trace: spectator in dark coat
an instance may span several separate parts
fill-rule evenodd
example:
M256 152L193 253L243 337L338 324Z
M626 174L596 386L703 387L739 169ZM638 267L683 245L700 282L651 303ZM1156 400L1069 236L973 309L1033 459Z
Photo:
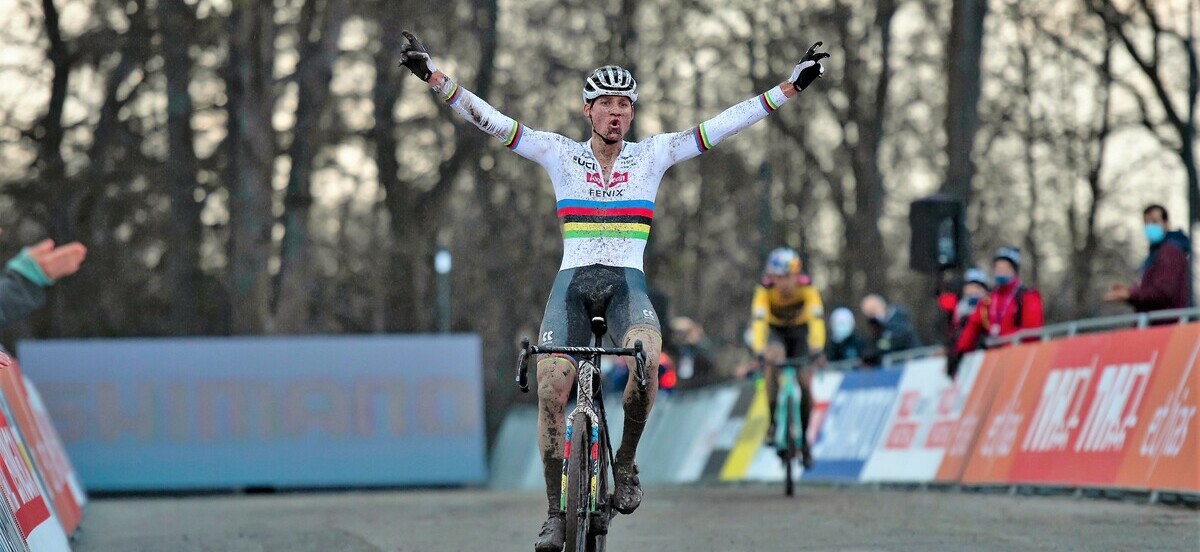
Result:
M1145 235L1150 245L1149 253L1140 270L1140 281L1132 287L1115 283L1104 297L1111 302L1127 302L1138 312L1186 308L1193 304L1190 263L1191 244L1187 235L1181 231L1169 231L1168 211L1160 205L1150 205L1143 213Z
M52 240L45 240L37 244L24 248L18 255L9 260L0 276L0 328L22 321L45 302L45 287L52 285L57 279L76 273L86 254L86 248L77 242L57 247Z
M907 310L899 306L891 306L881 295L873 294L863 298L860 308L863 315L868 321L871 332L862 357L867 365L879 365L883 356L890 353L916 348L921 346Z

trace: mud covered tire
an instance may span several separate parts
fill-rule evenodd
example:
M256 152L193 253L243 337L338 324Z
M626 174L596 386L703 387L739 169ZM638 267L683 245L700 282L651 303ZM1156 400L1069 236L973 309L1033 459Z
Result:
M589 515L579 515L587 506L589 495L589 487L588 458L590 427L586 416L581 414L576 416L573 422L571 448L567 468L565 538L565 552L588 552Z
M794 461L797 455L795 428L796 426L793 413L794 399L791 395L786 398L785 411L785 420L784 435L786 443L782 457L785 467L785 495L790 497L794 495L795 479L796 474L795 471Z

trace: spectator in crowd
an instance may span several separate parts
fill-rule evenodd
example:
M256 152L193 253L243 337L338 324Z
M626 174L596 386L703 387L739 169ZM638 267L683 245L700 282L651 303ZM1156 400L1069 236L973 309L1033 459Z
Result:
M45 289L59 279L75 273L79 268L86 255L86 248L78 242L56 247L52 240L47 239L25 248L16 256L9 260L3 273L0 277L0 328L22 321L45 302Z
M956 357L978 348L987 337L1003 337L1025 329L1042 327L1043 311L1040 293L1033 289L1023 286L1019 276L1021 258L1019 249L1012 247L1000 247L993 258L993 290L982 298L974 311L968 318L954 349Z
M867 365L876 366L880 364L882 357L887 354L920 347L921 345L907 310L903 307L889 305L883 296L876 294L870 294L861 301L860 310L868 322L871 332L863 351L862 358Z
M978 304L989 291L989 285L987 275L984 271L976 268L970 268L964 272L961 292L957 294L947 290L939 294L938 301L939 308L946 317L946 344L948 348L953 348L962 332L970 315L974 312Z
M834 362L859 358L863 355L864 345L862 340L855 330L855 321L852 313L848 308L840 307L832 311L829 321L829 332L830 338L827 343L826 350L827 361Z
M714 376L716 363L712 344L706 335L702 327L692 319L681 316L671 319L670 325L672 342L676 347L675 357L677 361L676 365L678 378L682 381L696 380L692 384L702 384L708 379Z
M1149 243L1149 253L1140 270L1140 281L1132 287L1115 283L1104 297L1109 302L1125 302L1131 305L1137 313L1159 310L1186 308L1193 304L1193 296L1191 284L1190 257L1191 245L1188 236L1182 231L1170 230L1168 212L1163 206L1155 204L1146 208L1143 213L1145 236Z

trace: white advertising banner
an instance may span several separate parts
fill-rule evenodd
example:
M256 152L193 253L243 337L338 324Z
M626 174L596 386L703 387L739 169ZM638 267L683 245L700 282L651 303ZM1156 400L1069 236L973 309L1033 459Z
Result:
M867 462L860 477L863 482L926 482L934 479L981 364L982 355L970 355L962 360L956 381L951 381L946 374L946 359L942 357L921 359L907 363L898 386L897 399L876 449Z

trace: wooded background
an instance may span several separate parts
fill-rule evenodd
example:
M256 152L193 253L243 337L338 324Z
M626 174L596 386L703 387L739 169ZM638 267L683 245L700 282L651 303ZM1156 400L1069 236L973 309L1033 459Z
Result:
M0 0L0 253L43 238L84 241L90 252L82 271L53 289L49 307L6 337L115 336L419 332L435 329L432 256L439 245L453 252L453 329L482 334L491 407L510 401L509 371L516 337L537 327L562 251L549 177L453 115L422 83L395 65L403 28L426 42L440 69L527 126L587 138L579 94L583 77L595 66L616 62L635 72L640 93L632 139L687 128L781 81L810 43L821 39L832 54L826 77L767 120L667 174L661 187L646 265L649 279L671 297L671 314L692 316L720 344L736 347L764 252L783 243L799 248L829 306L852 305L866 292L881 292L922 312L932 293L930 277L907 270L908 202L939 190L967 201L975 256L985 266L997 244L1016 244L1025 250L1024 279L1043 290L1050 322L1111 312L1099 299L1113 281L1129 281L1146 248L1140 233L1141 208L1151 200L1168 205L1178 226L1200 217L1196 154L1198 0L825 0L782 2L751 0L273 0Z

